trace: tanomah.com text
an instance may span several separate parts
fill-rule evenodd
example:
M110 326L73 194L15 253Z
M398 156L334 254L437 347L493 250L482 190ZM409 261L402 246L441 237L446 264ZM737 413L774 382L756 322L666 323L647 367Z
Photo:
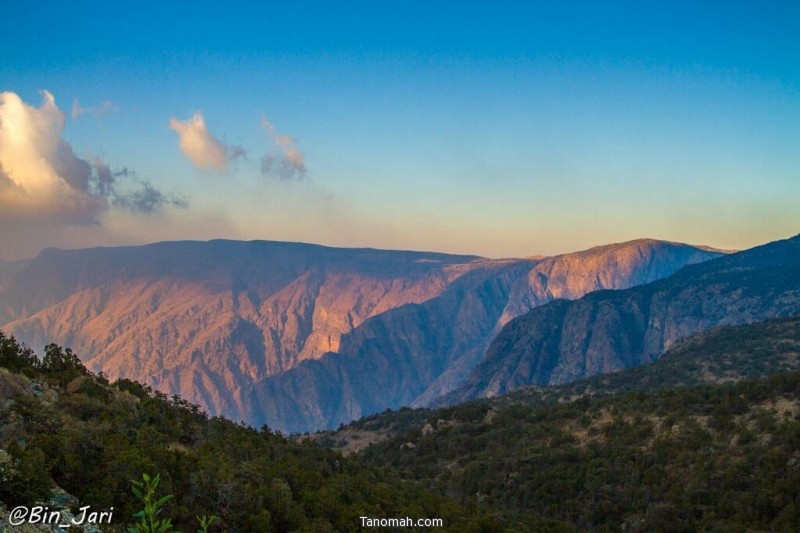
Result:
M443 519L437 518L424 518L414 519L409 517L401 518L372 518L361 516L361 526L364 527L428 527L432 528L444 526Z

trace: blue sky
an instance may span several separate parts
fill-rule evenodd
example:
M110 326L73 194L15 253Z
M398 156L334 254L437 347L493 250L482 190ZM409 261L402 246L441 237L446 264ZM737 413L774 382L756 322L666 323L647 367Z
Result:
M0 175L0 259L29 256L42 247L135 243L178 238L228 238L298 240L334 245L435 250L496 256L522 256L570 251L644 236L738 249L800 232L800 5L795 2L582 2L461 2L157 3L121 6L105 2L22 2L0 1L0 88L20 100L4 99L5 112L64 121L57 134L79 161L91 163L89 182L62 174L64 151L36 151L50 138L31 126L25 150L11 151L11 120L0 123L4 175ZM47 158L54 174L31 201L30 157ZM119 187L113 194L99 188L101 169L114 173ZM52 95L56 109L44 114L42 89ZM145 190L159 193L158 201L140 202ZM78 189L61 191L59 179Z

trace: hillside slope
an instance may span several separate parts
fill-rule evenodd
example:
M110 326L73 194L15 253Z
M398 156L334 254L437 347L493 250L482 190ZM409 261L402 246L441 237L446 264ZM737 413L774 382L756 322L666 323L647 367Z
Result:
M171 520L177 531L198 531L198 517L215 515L221 520L210 531L288 532L362 531L361 515L376 518L441 518L446 531L481 531L484 525L503 526L484 513L427 490L418 483L402 481L396 476L313 444L292 442L266 429L257 431L220 418L210 418L180 397L169 398L136 382L122 379L114 383L88 372L71 352L50 344L42 361L0 332L0 513L0 531L52 531L60 528L7 525L8 511L19 506L31 507L44 501L51 511L68 507L90 506L92 512L113 510L112 526L102 525L103 531L126 531L143 505L132 495L132 480L141 480L143 474L161 477L157 497L171 494L158 518Z
M745 380L764 379L783 372L800 372L800 314L790 317L743 325L718 327L689 337L678 342L654 362L612 373L598 375L559 385L525 386L504 395L481 399L451 407L389 411L358 420L338 430L317 434L316 438L325 440L330 446L350 452L359 450L371 443L379 442L408 431L415 431L423 426L426 420L436 420L445 416L453 409L458 410L474 404L496 411L515 405L536 408L546 405L561 404L587 398L607 398L632 393L656 393L681 387L692 387L734 383Z
M794 531L800 522L795 489L800 480L800 316L750 325L726 327L694 336L678 344L653 364L560 386L524 388L505 396L479 400L447 408L387 412L359 421L336 432L314 435L315 440L346 451L361 450L358 455L377 467L399 472L405 479L422 481L429 488L494 511L510 520L534 509L544 519L560 521L579 531Z

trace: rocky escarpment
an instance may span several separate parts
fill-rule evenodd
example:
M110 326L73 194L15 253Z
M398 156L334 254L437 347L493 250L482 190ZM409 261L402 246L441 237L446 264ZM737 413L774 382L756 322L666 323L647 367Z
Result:
M140 380L168 393L176 393L207 408L210 412L253 423L267 422L281 429L322 427L390 406L422 404L461 385L500 328L510 319L556 297L578 297L591 290L627 287L668 275L686 264L716 257L720 254L677 243L641 240L551 258L498 260L430 253L334 248L295 243L218 241L161 243L145 246L66 251L49 248L32 261L17 265L0 291L0 327L37 349L51 341L72 347L93 371Z
M697 265L689 266L663 280L626 290L595 292L575 301L557 301L535 309L509 322L492 343L483 362L473 370L467 385L446 397L445 403L455 403L475 398L504 394L523 385L564 383L597 374L617 371L653 361L680 339L716 326L743 324L800 313L800 236Z
M6 312L2 329L36 348L53 341L72 347L89 367L113 377L137 378L170 393L178 393L207 407L211 413L238 417L239 387L338 348L339 338L368 318L404 304L423 301L441 292L452 281L470 269L475 257L426 253L339 249L293 243L214 241L163 243L139 247L107 248L71 251L48 249L12 278L0 299Z
M685 245L645 240L597 248L583 252L539 260L489 262L456 280L440 295L424 303L404 306L372 318L343 338L338 354L329 354L317 361L308 361L285 373L271 377L255 385L245 397L247 418L289 431L301 432L331 427L386 409L407 405L424 406L443 393L458 387L484 353L491 340L512 315L556 298L578 296L593 290L631 286L669 274L686 264L714 256Z

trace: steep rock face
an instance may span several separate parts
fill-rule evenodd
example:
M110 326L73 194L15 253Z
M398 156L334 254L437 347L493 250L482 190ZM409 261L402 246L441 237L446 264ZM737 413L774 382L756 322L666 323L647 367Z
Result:
M700 249L686 244L665 242L649 239L642 239L624 243L600 246L584 251L552 257L542 258L531 262L531 266L526 275L515 277L510 283L506 306L494 324L490 334L461 351L459 357L410 404L416 407L430 406L436 399L463 385L471 371L482 359L490 342L508 321L538 306L559 298L576 299L594 291L608 289L622 289L651 282L666 277L686 265L702 262L723 255L716 251Z
M501 319L503 325L511 319L537 306L555 299L577 299L591 292L606 289L622 289L655 281L670 275L685 265L699 263L721 254L678 243L667 243L646 238L626 243L598 246L585 251L542 259L531 269L526 278L517 283L512 292L509 304Z
M483 362L474 369L467 385L447 396L443 403L456 403L465 400L502 394L524 385L560 384L597 374L618 371L655 360L678 340L716 326L743 324L800 313L800 236L697 265L688 266L672 276L656 282L620 291L603 291L590 294L576 301L559 300L535 309L509 322L492 343Z
M580 296L592 290L633 286L672 273L684 265L719 256L687 245L641 240L540 260L485 261L453 283L440 295L421 304L404 306L372 318L343 338L338 353L302 364L285 373L271 377L254 386L244 397L247 419L289 431L301 432L330 427L386 409L405 405L424 406L439 396L460 386L508 318L559 296Z
M556 297L577 297L596 289L628 287L667 275L686 264L711 258L720 254L681 244L641 240L545 259L490 260L468 256L355 249L337 249L294 243L217 241L160 243L146 246L64 251L50 248L31 261L14 267L0 293L0 328L37 349L50 341L71 346L91 369L111 376L134 378L203 405L212 413L254 423L266 422L278 428L303 430L328 426L388 407L422 405L462 384L495 335L508 320Z
M391 407L409 404L443 373L462 352L472 349L489 338L507 300L510 282L515 276L523 275L527 265L521 263L510 266L487 267L467 274L452 284L444 294L424 304L411 304L389 311L369 320L342 339L339 354L331 353L318 360L304 362L288 372L272 377L252 387L245 406L248 419L290 432L311 430L328 427Z
M338 346L340 336L387 309L433 297L470 268L476 257L370 250L342 250L310 245L286 243L213 241L208 243L187 242L158 244L149 246L71 251L47 250L14 277L0 297L6 311L3 329L36 348L53 341L73 347L89 367L115 378L123 376L139 379L171 393L178 393L209 408L213 414L225 414L238 420L239 390L243 385L286 370L305 359L318 357Z

